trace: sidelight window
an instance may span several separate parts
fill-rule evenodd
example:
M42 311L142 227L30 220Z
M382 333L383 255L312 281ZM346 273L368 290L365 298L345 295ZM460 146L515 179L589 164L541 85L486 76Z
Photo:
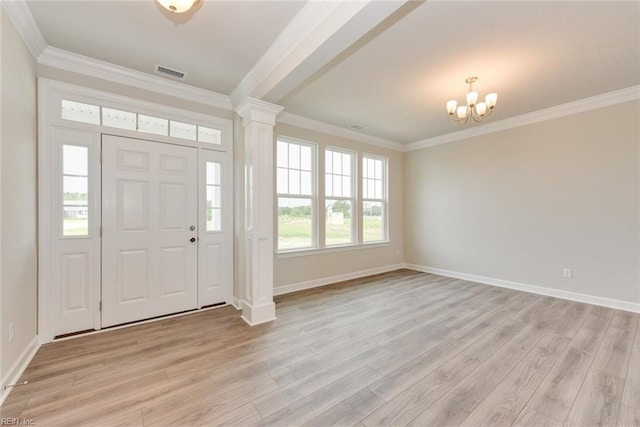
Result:
M62 202L63 216L63 236L87 236L89 233L89 202L88 147L85 146L62 145L63 179L62 192L63 204Z

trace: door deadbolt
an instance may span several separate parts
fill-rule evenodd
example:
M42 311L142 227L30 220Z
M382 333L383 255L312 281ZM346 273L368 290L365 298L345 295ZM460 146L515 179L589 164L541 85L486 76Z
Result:
M197 226L193 225L189 227L190 232L191 231L195 231L196 227Z

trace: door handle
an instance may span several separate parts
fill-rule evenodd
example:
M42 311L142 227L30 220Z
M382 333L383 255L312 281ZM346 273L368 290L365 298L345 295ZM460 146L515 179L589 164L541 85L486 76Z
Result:
M194 243L195 241L196 243L196 239L197 238L194 237L190 238L190 242Z

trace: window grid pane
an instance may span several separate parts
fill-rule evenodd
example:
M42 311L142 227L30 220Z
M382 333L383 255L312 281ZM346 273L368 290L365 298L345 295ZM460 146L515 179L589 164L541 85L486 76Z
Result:
M352 185L352 167L354 156L352 153L347 153L326 149L325 154L325 196L330 197L352 197L353 192Z
M352 201L343 199L339 200L333 199L325 199L325 245L328 246L346 244L354 243L352 223Z
M221 165L217 162L206 162L206 231L221 231L222 190L221 181Z
M278 250L291 249L311 248L313 245L313 223L312 202L312 198L294 198L278 197Z
M197 137L197 126L191 124L170 120L170 136L183 139L189 140L196 141Z
M101 121L100 114L100 106L65 100L61 100L61 119L91 124L100 125Z
M282 194L287 193L289 192L288 177L288 170L285 168L278 168L277 171L277 193Z
M220 145L221 143L221 131L218 129L214 129L202 126L198 126L197 129L198 137L197 135L197 140L200 142L210 143Z
M150 133L159 135L168 136L168 120L151 116L149 116L138 114L138 130L141 132Z
M363 203L363 242L379 241L385 239L384 232L384 207L383 202L365 201Z
M300 146L296 144L289 144L289 156L288 165L290 169L296 169L300 170L300 155L301 153Z
M113 109L102 107L102 122L103 126L105 126L123 129L137 131L137 114L129 112Z
M207 231L221 231L221 209L217 208L208 208L206 214L207 215L206 226Z
M313 191L312 151L311 147L300 144L278 141L276 159L277 159L276 182L276 186L278 194L285 194L307 196L311 196Z
M277 166L280 168L287 168L288 166L288 144L280 141L278 141L277 144Z
M206 162L206 184L211 185L221 185L220 174L220 164L216 162Z

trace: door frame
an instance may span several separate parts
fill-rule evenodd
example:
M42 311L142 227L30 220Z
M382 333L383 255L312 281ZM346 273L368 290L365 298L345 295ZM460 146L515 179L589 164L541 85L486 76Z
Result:
M85 287L87 302L83 308L86 312L85 319L92 317L92 324L84 329L100 330L100 289L101 247L100 228L101 222L100 145L101 135L105 134L192 147L202 150L212 150L224 154L228 170L233 167L233 120L153 103L48 79L38 78L38 139L38 228L38 335L41 344L51 342L57 334L55 329L56 309L54 290L61 275L61 246L60 224L62 220L60 170L62 164L57 151L62 141L59 136L61 132L85 136L90 153L89 164L93 171L89 192L93 194L89 209L94 211L94 217L89 220L89 236L84 238L91 253L87 252L87 257L93 260L93 266L87 271ZM177 138L66 120L61 117L61 103L63 99L168 119L221 130L220 145L186 140ZM233 255L233 213L231 210L227 233L228 253ZM233 173L227 173L229 196L233 197ZM233 268L228 274L231 299L233 297ZM229 199L228 211L233 209L233 200Z

